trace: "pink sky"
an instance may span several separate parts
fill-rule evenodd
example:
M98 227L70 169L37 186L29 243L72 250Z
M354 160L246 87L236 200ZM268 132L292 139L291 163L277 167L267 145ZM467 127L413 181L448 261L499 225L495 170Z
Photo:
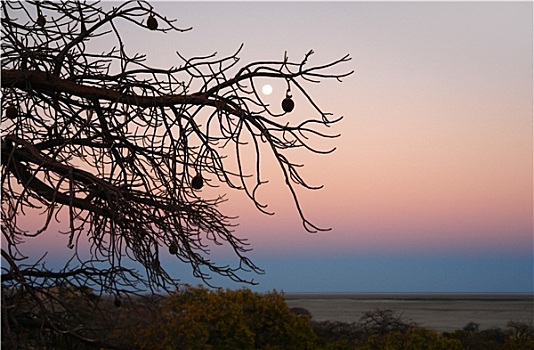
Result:
M346 117L331 130L343 136L320 145L324 148L338 147L334 154L323 156L303 154L296 158L305 164L304 173L312 184L325 184L324 190L300 193L303 207L308 218L317 225L334 228L331 232L310 235L302 229L288 193L273 169L270 184L260 193L277 215L270 217L256 213L253 205L231 192L226 214L240 216L237 235L249 237L259 255L330 255L369 252L424 252L475 254L483 252L532 254L533 181L532 102L532 3L277 3L192 3L170 2L154 4L169 17L177 18L182 27L194 26L193 31L180 34L133 33L126 41L132 51L147 52L151 64L165 67L176 64L175 49L186 55L203 55L218 51L221 57L232 53L244 42L243 64L255 59L282 59L285 51L294 59L300 59L310 48L316 52L310 63L325 63L349 53L353 59L344 69L357 71L343 83L329 82L308 87L318 104L326 110ZM293 118L304 118L308 111L299 104L299 96L294 96L297 103ZM273 103L286 92L274 86Z

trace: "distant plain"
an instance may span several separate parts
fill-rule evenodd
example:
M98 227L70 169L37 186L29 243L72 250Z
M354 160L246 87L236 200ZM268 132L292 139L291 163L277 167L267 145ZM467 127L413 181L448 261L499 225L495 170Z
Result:
M423 327L438 331L452 331L461 329L470 322L478 323L481 330L496 327L504 329L509 321L518 321L532 323L534 319L534 294L413 294L409 293L387 294L331 293L323 294L309 293L286 293L285 298L289 307L300 307L308 310L315 321L337 321L349 323L357 322L365 312L380 309L390 309L407 321L414 322Z

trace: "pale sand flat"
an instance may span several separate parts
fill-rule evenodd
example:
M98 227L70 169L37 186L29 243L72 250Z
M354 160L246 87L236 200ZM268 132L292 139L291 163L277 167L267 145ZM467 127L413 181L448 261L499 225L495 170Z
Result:
M401 315L405 321L413 321L423 327L439 331L452 331L461 329L469 322L479 323L481 330L494 327L505 328L509 321L533 322L534 316L534 296L530 294L495 295L491 294L293 294L289 293L285 295L287 303L290 307L301 307L310 311L314 320L319 321L338 321L350 323L357 322L364 313L376 309L390 309Z

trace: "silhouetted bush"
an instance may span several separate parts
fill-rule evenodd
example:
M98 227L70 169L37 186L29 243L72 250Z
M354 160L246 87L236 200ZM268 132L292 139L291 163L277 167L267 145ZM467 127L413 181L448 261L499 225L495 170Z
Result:
M461 342L455 339L449 338L440 333L422 328L414 326L405 329L401 331L390 331L384 334L379 334L377 333L367 338L363 346L357 349L374 350L462 350Z
M317 322L312 320L311 323L313 329L318 338L319 346L325 349L336 349L340 350L345 349L353 349L354 345L360 343L364 337L364 331L355 323L347 323L335 321L327 321Z
M276 292L264 294L255 293L247 289L235 290L211 290L201 287L187 287L167 297L161 296L139 297L122 299L120 307L116 307L114 297L94 295L89 289L59 286L36 291L55 296L55 304L42 304L52 310L57 322L61 322L65 325L86 324L88 329L99 330L98 334L82 331L88 338L98 336L103 342L92 343L75 338L67 334L59 334L43 330L39 317L23 317L28 311L27 299L23 290L2 289L2 305L6 307L2 315L2 349L14 349L8 335L17 336L18 349L62 349L77 350L100 349L253 349L388 350L521 350L534 349L534 328L531 322L510 321L505 329L495 328L481 330L479 324L471 321L461 329L451 332L439 332L422 328L393 311L377 309L364 313L358 322L349 323L334 321L315 321L309 311L303 308L289 308L282 296ZM64 315L64 306L76 305L77 314ZM99 307L83 301L90 300ZM6 333L6 327L10 327L12 332ZM13 321L13 316L17 316L18 323ZM92 294L89 300L85 294Z
M508 323L507 330L499 328L492 328L484 330L480 330L478 324L474 322L470 322L460 330L449 333L443 333L448 339L455 339L459 341L463 349L468 350L513 350L534 349L534 328L530 323L512 321Z
M350 349L375 350L462 350L461 343L458 339L449 338L440 333L418 327L414 322L404 320L402 316L389 309L377 309L366 312L357 323L349 323L325 321L321 322L316 322L312 320L311 324L318 338L318 344L321 349L330 350L346 350Z
M507 325L508 331L508 337L507 337L504 349L507 350L534 349L534 326L532 322L529 323L525 322L514 321L510 321Z
M404 320L401 315L396 314L395 312L389 309L374 309L376 310L369 311L363 314L359 321L359 324L367 335L383 335L393 331L398 332L402 332L417 325L413 322Z

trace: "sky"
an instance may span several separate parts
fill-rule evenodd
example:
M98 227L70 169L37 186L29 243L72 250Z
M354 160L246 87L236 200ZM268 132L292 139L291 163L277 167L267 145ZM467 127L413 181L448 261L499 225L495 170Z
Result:
M342 136L319 145L337 149L330 155L301 154L298 160L304 164L303 175L313 184L324 184L320 191L298 191L304 212L309 221L333 230L312 235L304 230L287 190L273 170L270 184L260 191L260 197L276 215L265 216L240 194L228 190L230 201L221 208L227 215L239 215L236 236L248 238L253 250L248 256L267 272L263 275L249 276L259 283L253 290L296 292L533 292L533 3L526 2L215 2L154 2L154 9L177 21L179 27L194 27L190 32L172 34L123 32L127 49L147 54L150 65L166 67L178 64L175 50L188 57L218 52L219 57L230 55L244 42L240 63L244 64L256 60L282 59L286 50L289 57L298 61L311 49L315 50L309 64L324 64L348 54L353 58L338 70L356 72L341 83L333 81L307 87L317 103L327 111L345 118L331 129ZM200 283L187 275L187 267L163 261L183 282ZM213 281L224 287L237 288L241 286L216 277ZM285 91L274 85L273 100L285 95Z

